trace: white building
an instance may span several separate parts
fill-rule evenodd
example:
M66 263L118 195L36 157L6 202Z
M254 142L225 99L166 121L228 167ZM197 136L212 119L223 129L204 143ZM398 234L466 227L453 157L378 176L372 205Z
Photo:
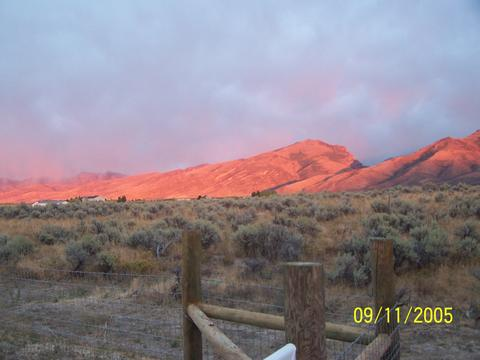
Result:
M84 202L105 202L106 200L106 198L102 196L98 195L95 195L91 196L87 196L81 197L81 201Z
M64 205L68 204L68 202L64 200L40 200L32 204L32 207L44 207L48 205Z

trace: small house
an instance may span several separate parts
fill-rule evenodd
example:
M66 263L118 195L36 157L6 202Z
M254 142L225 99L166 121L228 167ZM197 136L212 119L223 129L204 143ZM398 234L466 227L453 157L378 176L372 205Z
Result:
M85 196L81 197L81 201L84 202L105 202L106 200L106 198L102 196L98 195L94 195L90 196Z
M64 200L41 200L34 202L32 205L32 207L44 207L48 205L64 205L68 204L68 202Z

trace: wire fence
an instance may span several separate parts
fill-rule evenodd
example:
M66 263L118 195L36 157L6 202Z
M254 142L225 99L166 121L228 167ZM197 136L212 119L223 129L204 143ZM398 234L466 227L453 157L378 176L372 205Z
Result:
M80 355L84 358L126 359L147 358L177 359L182 357L182 311L179 300L180 294L175 275L141 275L110 273L74 272L51 269L10 269L1 269L0 276L0 315L2 322L0 358L37 358L41 356L51 359L75 358Z
M283 315L283 288L262 284L243 282L230 283L219 279L202 279L202 296L204 302L227 307L259 312L276 315ZM263 359L286 344L284 331L265 329L249 325L242 324L219 320L213 320L218 328L253 359ZM213 349L210 344L204 342L204 347L208 355L217 358Z
M263 284L243 282L230 282L217 279L202 279L203 300L208 303L230 307L276 315L284 315L284 290L282 286L274 286ZM285 331L262 329L252 326L225 322L215 321L216 325L251 357L255 359L260 359L265 357L286 344ZM330 322L354 326L362 328L362 335L351 343L327 339L327 351L329 359L348 360L357 358L365 350L364 339L371 338L375 335L375 326L360 326L353 323L353 309L341 308L334 299L327 299L326 320ZM366 306L371 304L372 299L366 296L357 296L356 303Z
M179 273L152 275L70 271L38 268L32 269L0 268L0 315L2 322L0 333L0 358L15 359L47 358L52 359L76 358L89 359L178 359L183 357L182 314ZM207 303L276 315L283 315L284 292L282 286L244 282L230 282L219 279L202 279L203 301ZM248 325L214 319L215 324L236 344L253 359L262 359L286 344L284 331L264 329ZM330 359L346 360L355 359L366 349L361 337L350 343L327 340L327 351ZM352 312L335 306L327 307L327 321L341 324L352 325ZM210 344L204 342L204 359L218 358ZM362 336L370 336L375 333L375 327L364 326ZM393 360L400 347L396 345L391 347L391 356L383 358ZM389 330L393 338L398 339L398 328Z
M367 360L371 359L394 360L399 359L400 347L400 325L393 321L391 322L387 321L387 315L385 314L376 321L375 324L368 325L363 327L364 331L357 339L351 343L344 343L331 355L336 360ZM369 338L376 338L367 346L362 344L363 340ZM393 312L397 305L391 308ZM378 333L381 328L382 334Z

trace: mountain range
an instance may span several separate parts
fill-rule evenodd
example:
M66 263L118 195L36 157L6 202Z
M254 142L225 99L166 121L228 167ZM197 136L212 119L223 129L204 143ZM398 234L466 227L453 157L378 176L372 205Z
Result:
M285 147L246 158L214 164L207 164L166 172L157 172L128 176L111 172L102 174L83 173L75 177L60 181L38 180L28 180L18 181L0 178L0 203L32 202L41 199L66 199L79 196L98 195L111 199L124 195L129 199L195 198L200 195L206 195L210 197L249 196L254 191L273 189L281 193L332 191L355 191L389 187L397 185L416 185L428 182L440 182L480 184L480 129L465 138L445 138L409 154L388 159L373 166L364 166L343 146L330 144L317 140L305 140Z

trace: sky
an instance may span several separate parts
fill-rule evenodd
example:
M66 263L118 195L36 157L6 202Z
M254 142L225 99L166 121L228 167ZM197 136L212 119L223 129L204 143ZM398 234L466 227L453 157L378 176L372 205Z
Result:
M370 165L392 156L407 153L446 136L463 137L480 128L480 0L384 1L359 0L345 1L192 1L175 0L153 1L94 0L72 1L0 0L0 178L67 177L85 171L97 172L112 171L129 174L159 171L245 157L309 138L346 146L360 161Z

